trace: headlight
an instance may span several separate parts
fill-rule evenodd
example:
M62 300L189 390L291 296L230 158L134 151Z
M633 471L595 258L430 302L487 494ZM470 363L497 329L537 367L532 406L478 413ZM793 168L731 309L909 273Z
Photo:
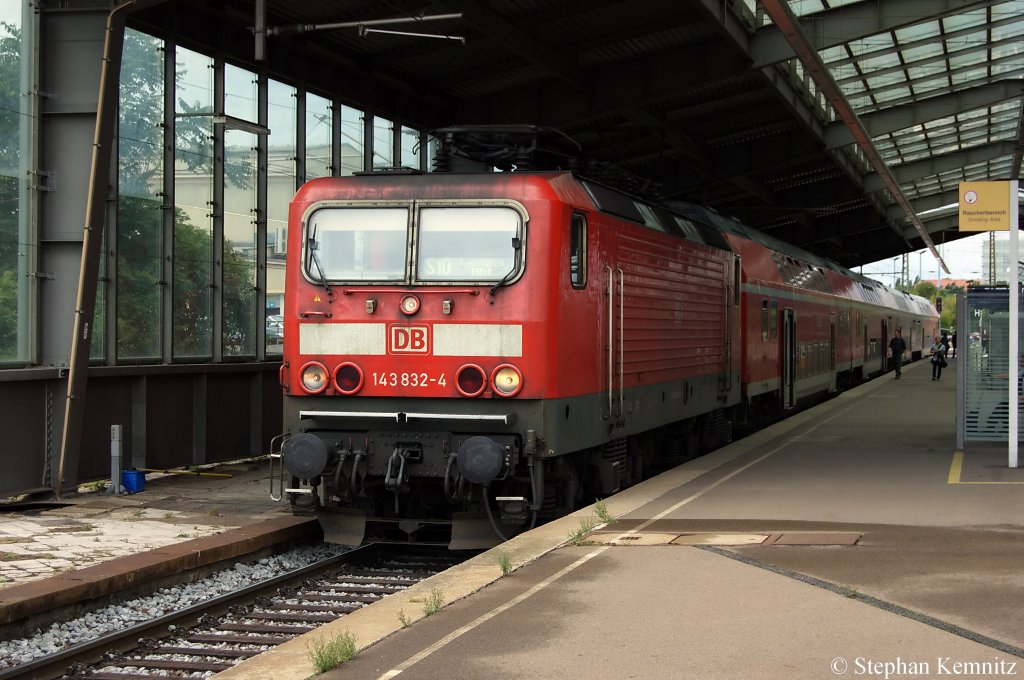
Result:
M321 364L317 362L309 362L303 368L301 374L301 380L303 388L308 392L312 394L317 394L323 391L326 387L329 381L329 375L327 369Z
M523 382L522 375L517 368L509 364L505 364L497 367L492 373L491 378L491 382L496 392L500 395L506 397L514 396L521 390Z
M400 308L403 313L407 315L415 314L420 309L420 301L415 295L406 295L400 302Z
M456 387L460 394L467 397L475 397L482 393L486 384L486 376L482 368L473 364L467 364L458 369L456 376Z
M358 365L350 362L346 362L339 365L335 370L334 378L336 387L339 392L346 395L356 393L362 387L363 381L363 374Z

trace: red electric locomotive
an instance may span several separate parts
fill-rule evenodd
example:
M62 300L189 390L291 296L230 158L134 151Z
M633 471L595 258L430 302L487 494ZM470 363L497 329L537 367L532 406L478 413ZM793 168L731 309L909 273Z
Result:
M898 293L694 205L656 205L569 172L385 173L313 180L299 190L290 207L282 369L285 417L279 497L287 497L295 513L317 513L329 542L358 545L365 538L447 542L453 547L487 546L545 517L568 512L586 498L608 495L637 482L652 470L676 463L730 441L733 422L757 421L881 370L890 331L901 327L918 352L938 324L929 303Z

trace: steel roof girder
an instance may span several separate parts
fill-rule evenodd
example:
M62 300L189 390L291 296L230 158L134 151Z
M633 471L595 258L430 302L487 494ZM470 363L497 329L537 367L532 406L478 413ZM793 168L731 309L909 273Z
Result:
M916 214L920 215L921 213L958 203L959 198L957 190L953 190L920 196L914 199L913 204ZM893 205L887 211L887 217L891 219L895 218L899 218L904 216L899 206Z
M1013 154L1018 145L1014 141L1005 141L986 144L934 156L924 160L895 165L890 168L901 185L923 178L955 170L978 163ZM876 173L872 172L865 176L864 187L866 191L879 191L885 187L884 180Z
M888 190L904 210L908 219L913 222L935 257L948 270L924 229L914 213L912 206L881 157L863 123L853 110L841 89L836 83L828 69L805 35L797 17L793 14L787 3L782 0L761 0L762 5L785 37L793 52L804 66L809 75L813 78L838 115L850 129L858 146L878 173L885 179Z
M863 124L872 138L921 124L1021 97L1024 92L1024 80L1012 79L989 83L976 87L918 100L915 104L898 106L859 116ZM825 132L826 148L833 148L850 144L855 141L853 132L840 120L829 124Z
M872 2L857 2L803 17L799 20L810 45L818 52L844 43L942 17L1000 3L1004 0L876 0ZM760 67L793 58L792 50L782 31L776 25L769 25L759 29L750 42L750 55L753 61L752 67ZM864 5L870 5L872 11L864 12Z

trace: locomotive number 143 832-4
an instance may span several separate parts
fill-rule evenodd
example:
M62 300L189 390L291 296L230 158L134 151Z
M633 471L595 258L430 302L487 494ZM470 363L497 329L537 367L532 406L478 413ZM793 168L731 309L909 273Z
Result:
M373 372L372 377L374 386L409 387L447 386L446 374L442 373L438 376L430 376L425 372Z

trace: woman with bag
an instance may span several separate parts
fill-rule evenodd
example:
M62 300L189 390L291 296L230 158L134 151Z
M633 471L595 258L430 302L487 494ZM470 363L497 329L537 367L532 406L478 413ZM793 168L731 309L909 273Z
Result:
M942 368L947 367L946 354L946 346L941 342L940 338L936 337L931 349L932 381L939 380L941 377Z

